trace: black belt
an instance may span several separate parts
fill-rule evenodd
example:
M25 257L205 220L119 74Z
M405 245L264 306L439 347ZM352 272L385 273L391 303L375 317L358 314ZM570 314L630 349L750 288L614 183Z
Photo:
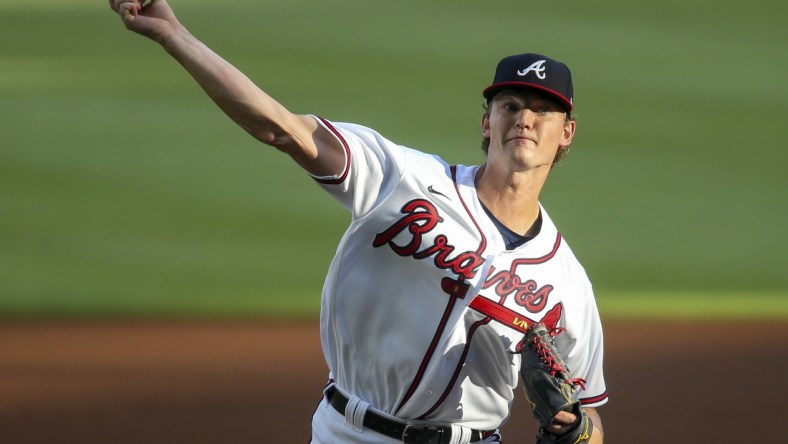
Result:
M390 419L368 410L363 419L363 426L369 429L408 444L450 444L453 429L449 426L408 424ZM347 397L340 392L332 385L325 392L328 403L344 416L346 407L349 401ZM470 442L476 442L481 441L494 433L472 430Z

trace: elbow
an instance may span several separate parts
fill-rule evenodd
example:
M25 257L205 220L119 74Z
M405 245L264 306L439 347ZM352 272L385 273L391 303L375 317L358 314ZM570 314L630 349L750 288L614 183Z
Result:
M293 146L293 139L290 134L280 129L266 129L257 131L251 132L252 136L256 139L265 144L273 147L281 151L287 152L289 147Z
M272 131L260 130L251 129L247 130L254 138L263 143L270 146L277 147L278 140L281 140L281 136L277 136L276 132Z
M316 158L316 149L310 149L310 140L308 136L313 130L307 127L293 115L286 115L278 118L268 118L259 115L255 118L251 118L239 123L242 128L257 140L263 143L291 156L302 160Z
M280 126L274 124L263 119L250 119L249 121L243 122L239 122L241 127L249 134L257 140L265 144L281 150L291 142L291 138L287 132Z
M294 133L295 127L290 116L268 116L257 113L252 114L241 125L249 134L257 140L265 144L286 152L293 146L295 141Z

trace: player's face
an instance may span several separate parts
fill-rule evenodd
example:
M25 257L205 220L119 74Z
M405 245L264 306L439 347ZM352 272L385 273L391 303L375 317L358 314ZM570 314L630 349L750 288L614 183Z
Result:
M502 91L493 98L488 111L483 117L482 126L484 136L490 139L487 164L500 164L513 171L524 170L552 165L559 146L568 146L574 134L575 122L567 120L565 110L555 101L545 94L528 89Z

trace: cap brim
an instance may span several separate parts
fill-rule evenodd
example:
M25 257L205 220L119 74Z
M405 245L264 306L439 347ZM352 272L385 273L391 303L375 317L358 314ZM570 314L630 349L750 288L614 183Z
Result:
M491 99L494 95L503 90L508 89L526 88L535 89L545 92L556 98L568 111L573 111L573 105L571 101L563 95L553 90L540 85L526 82L502 82L500 83L496 83L489 86L483 90L483 95L487 100Z

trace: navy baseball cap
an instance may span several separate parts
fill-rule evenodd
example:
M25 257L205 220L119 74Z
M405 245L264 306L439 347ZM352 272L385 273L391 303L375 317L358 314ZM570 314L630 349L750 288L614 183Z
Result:
M553 96L570 112L573 108L573 90L571 72L565 64L540 54L526 53L527 54L514 55L503 58L497 66L493 83L483 90L483 96L488 100L502 90L516 88L531 88L543 91Z

